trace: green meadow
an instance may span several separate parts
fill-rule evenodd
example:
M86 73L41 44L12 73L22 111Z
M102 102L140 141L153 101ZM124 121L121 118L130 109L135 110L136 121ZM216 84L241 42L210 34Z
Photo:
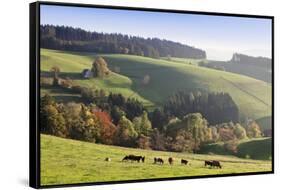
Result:
M108 92L121 93L127 97L133 97L138 99L144 103L148 108L153 108L162 105L170 95L179 90L195 91L197 90L215 92L228 92L238 106L242 117L249 117L255 119L271 116L271 85L265 82L241 75L197 66L197 61L192 59L184 60L174 58L170 60L164 59L155 59L146 57L120 54L99 54L79 52L71 52L43 49L41 49L41 70L48 78L50 75L50 70L53 66L57 66L61 69L60 77L72 79L76 85L91 87L98 89L102 88ZM102 56L107 61L108 65L112 72L109 77L101 79L83 79L81 73L83 69L90 69L92 63L97 56ZM79 95L68 92L64 90L54 88L42 89L43 94L47 92L59 100L64 101L79 101ZM149 78L149 82L145 84L143 83L144 77ZM191 63L193 64L186 64L186 62Z
M272 166L270 161L243 159L232 156L227 156L180 153L176 153L138 149L118 147L119 146L110 146L65 139L47 135L41 135L41 185L51 185L79 183L107 181L131 180L144 179L149 179L186 176L197 176L221 174L229 174L253 172L262 172L271 171ZM131 154L146 156L145 163L134 163L121 161L124 156ZM204 166L204 160L215 160L221 161L222 169L209 168ZM164 165L159 165L153 164L153 157L161 157L165 161ZM169 165L166 160L170 157L174 157L175 161L173 165ZM180 165L180 159L185 159L189 161L189 165ZM112 159L109 163L103 160L108 156Z
M272 139L270 138L256 138L254 139L250 139L240 140L238 145L237 148L237 153L233 153L229 151L226 151L224 147L224 143L222 142L215 143L206 145L201 148L200 152L203 153L208 154L212 153L213 154L225 155L229 155L233 154L239 157L244 158L249 158L261 160L271 160L272 158Z

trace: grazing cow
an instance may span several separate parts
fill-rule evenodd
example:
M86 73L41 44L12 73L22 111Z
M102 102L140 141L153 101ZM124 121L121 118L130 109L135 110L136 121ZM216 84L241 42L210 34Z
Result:
M212 163L213 163L213 167L217 167L221 169L222 167L219 161L213 160Z
M170 165L172 165L175 159L171 157L169 157L168 161Z
M128 161L129 160L129 156L125 156L122 160L123 161Z
M161 158L156 158L155 156L154 160L154 164L157 164L158 163L162 165L164 164L164 160Z
M222 167L219 161L214 160L212 161L205 161L205 166L209 166L208 165L212 167L215 167L222 168Z
M142 163L146 162L145 161L145 157L146 156L142 157L141 161L142 159Z
M111 158L107 157L106 156L105 161L110 162L111 160Z
M186 165L188 164L188 161L184 159L181 159L181 164Z
M145 158L141 156L129 155L128 155L124 157L122 161L131 161L131 162L135 161L139 162L142 161L143 163Z
M213 166L213 165L212 161L205 161L205 166Z
M132 161L137 161L138 162L142 161L142 158L144 157L140 156L133 156L132 159Z
M154 164L158 163L157 162L157 158L155 156L154 158Z

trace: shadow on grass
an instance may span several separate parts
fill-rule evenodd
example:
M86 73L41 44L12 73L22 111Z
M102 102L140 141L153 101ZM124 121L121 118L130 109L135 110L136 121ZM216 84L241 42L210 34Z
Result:
M119 57L106 57L105 57L110 68L119 67L119 74L129 77L133 83L131 88L141 96L148 100L157 104L163 104L169 96L178 91L183 90L192 91L202 89L204 86L204 84L200 83L192 76L180 71L179 68L174 68L167 65L158 65L157 63L153 63L136 60L132 61L125 58ZM146 76L149 76L149 81L144 82Z
M86 79L82 76L82 70L81 73L77 72L61 72L58 74L59 78L65 79L69 78L73 80L84 80L82 79L88 80ZM51 72L43 71L41 71L40 76L43 77L51 78L55 75Z

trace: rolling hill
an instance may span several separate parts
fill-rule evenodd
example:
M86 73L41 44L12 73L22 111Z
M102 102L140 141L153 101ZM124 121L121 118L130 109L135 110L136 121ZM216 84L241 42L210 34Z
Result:
M176 153L157 151L127 148L90 143L61 138L47 135L41 135L41 185L46 185L79 183L128 180L145 179L161 178L185 176L195 176L221 174L228 174L252 172L271 171L271 161L262 161L247 159L242 159L230 156L205 155L181 153ZM145 163L134 163L121 161L124 156L131 154L146 156ZM213 169L204 166L204 160L215 160L220 160L223 169ZM153 157L162 157L165 161L164 165L159 165L153 164ZM167 164L168 157L175 157L175 162L172 166ZM188 165L181 165L179 160L183 158L189 161ZM109 162L104 161L106 157L110 157L113 161Z
M91 68L91 64L97 55L92 53L74 52L59 51L55 50L41 49L41 66L42 76L50 76L49 70L53 66L59 66L61 70L60 77L69 77L78 85L90 87L102 88L109 92L119 92L128 97L135 97L144 102L147 107L154 107L162 105L165 100L173 93L179 90L186 90L190 91L201 90L215 92L228 92L232 97L239 108L241 116L257 119L271 115L271 84L245 76L227 72L201 67L191 64L182 63L178 61L148 58L146 57L121 54L98 54L104 57L107 62L110 69L115 72L109 77L104 79L83 79L80 74L84 68ZM79 101L79 95L66 92L59 89L49 89L43 88L41 92L48 92L61 100L73 100ZM143 79L148 76L150 81L146 84L143 84Z
M270 83L272 82L272 60L268 58L262 57L256 57L240 54L234 53L232 59L228 61L210 61L210 60L206 62L207 65L214 68L216 67L218 68L222 68L226 71L243 75L247 76Z
M239 157L244 158L248 157L253 159L266 160L270 160L272 155L271 149L272 139L270 138L259 138L255 139L248 139L240 141L237 147L237 152L235 155ZM202 148L200 152L203 153L210 153L222 155L230 155L235 153L233 153L225 150L222 142L218 142L220 143L215 143L206 145Z

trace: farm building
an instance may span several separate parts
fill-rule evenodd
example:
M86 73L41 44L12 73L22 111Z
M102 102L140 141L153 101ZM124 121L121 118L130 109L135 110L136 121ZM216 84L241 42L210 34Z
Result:
M93 77L93 74L90 69L84 69L82 72L82 77L85 78L89 78Z

